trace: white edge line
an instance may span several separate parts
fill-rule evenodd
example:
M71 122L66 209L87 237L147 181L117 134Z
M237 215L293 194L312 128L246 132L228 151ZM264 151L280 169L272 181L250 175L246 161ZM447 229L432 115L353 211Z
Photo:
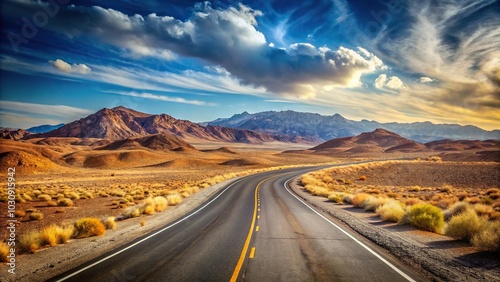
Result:
M338 229L357 243L362 247L368 251L387 265L399 274L409 281L415 282L417 282L401 270L392 264L381 256L366 245L357 239L346 231L330 220L315 210L307 204L301 199L289 190L287 186L288 182L295 178L295 177L287 180L284 184L285 189L294 197L303 204L310 209L315 213L325 220Z
M213 202L231 187L238 182L239 182L243 179L239 179L232 183L227 187L218 195L199 209L180 220L144 238L139 241L120 250L92 264L87 266L56 281L57 282L63 281L68 279L86 270L107 260L133 247L145 241L178 224L193 216Z

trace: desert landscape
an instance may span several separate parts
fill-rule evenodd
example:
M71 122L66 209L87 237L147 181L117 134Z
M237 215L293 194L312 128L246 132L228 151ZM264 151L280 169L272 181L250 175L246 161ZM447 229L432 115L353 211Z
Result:
M500 54L500 12L496 1L364 1L342 0L284 1L147 1L75 0L71 1L3 0L1 4L0 107L0 168L5 189L0 189L0 281L350 281L500 281Z
M424 144L407 139L387 130L379 129L352 137L338 138L316 145L302 139L217 127L208 128L186 121L180 121L165 115L150 115L121 107L111 109L106 109L47 133L26 134L21 138L5 130L1 141L0 162L2 171L15 166L16 188L16 231L20 235L17 243L20 262L27 256L38 256L37 252L61 244L71 244L74 239L105 235L106 229L119 229L123 221L135 220L143 226L149 221L148 217L179 205L186 199L202 190L227 180L264 171L300 166L323 164L333 165L356 161L363 163L309 173L300 178L300 184L312 195L326 198L337 205L352 205L377 214L386 221L412 225L419 229L447 235L455 239L469 241L478 250L499 251L498 226L500 219L500 169L499 164L500 142L495 140L479 141L435 141ZM429 205L437 214L439 223L412 223L410 214L414 207ZM0 196L0 208L7 209L9 198L8 191L4 190ZM470 224L471 220L478 223L476 229L467 228L462 224ZM7 261L8 248L2 248L2 260ZM4 246L6 246L8 233L3 230ZM2 213L3 223L9 218Z

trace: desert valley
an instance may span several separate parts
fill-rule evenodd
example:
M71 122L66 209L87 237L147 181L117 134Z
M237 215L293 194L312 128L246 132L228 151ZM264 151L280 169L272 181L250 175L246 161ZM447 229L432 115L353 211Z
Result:
M307 174L298 180L299 190L320 201L328 200L330 209L349 207L362 208L368 213L377 212L383 221L393 222L462 240L453 256L499 250L500 198L500 140L437 140L425 143L416 142L384 129L379 129L354 136L336 138L322 142L310 136L291 135L200 124L174 118L165 114L153 115L139 112L123 107L111 109L103 109L89 116L47 132L33 133L21 130L2 130L0 165L2 172L14 167L16 180L15 213L19 264L25 261L35 264L39 251L51 252L58 257L58 249L50 247L69 241L104 234L106 229L117 230L134 222L138 226L148 225L156 213L166 213L205 189L227 180L264 171L323 164L336 165L332 168ZM429 224L411 222L412 207L429 205L437 210L439 223ZM78 221L96 219L105 228L99 231L79 230ZM7 211L9 196L7 190L2 190L0 208ZM7 243L6 214L2 213L2 236ZM471 220L478 223L476 230L461 231ZM37 269L47 276L50 269L40 260ZM34 267L19 271L29 277ZM7 261L6 253L2 250L2 260ZM362 163L337 167L353 162Z

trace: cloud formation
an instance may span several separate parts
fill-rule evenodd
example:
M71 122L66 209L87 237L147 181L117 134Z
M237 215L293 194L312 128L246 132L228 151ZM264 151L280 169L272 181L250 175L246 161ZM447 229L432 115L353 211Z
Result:
M49 61L49 62L52 66L60 71L67 73L74 73L81 74L85 75L91 73L91 68L84 64L70 64L60 59L58 59L54 61Z
M421 83L429 83L435 81L431 78L427 77L420 77L419 80Z
M136 56L151 56L171 59L176 54L186 57L198 58L225 69L240 80L242 84L265 88L269 92L286 96L313 98L317 92L325 87L357 87L361 85L360 76L385 68L383 62L372 53L362 48L352 49L340 46L336 51L325 47L316 47L308 43L296 43L282 49L270 46L263 33L257 30L257 18L263 13L242 4L224 9L215 9L208 2L196 5L193 13L185 21L168 16L161 16L154 13L144 16L137 14L130 16L116 10L99 7L68 6L60 8L59 14L48 23L47 28L72 38L83 37L91 37L98 40L102 43L114 46ZM45 4L41 2L15 2L19 9L35 11ZM62 71L85 71L77 66L68 64L62 61L56 61L52 64Z
M116 91L110 91L106 93L111 93L126 96L140 98L149 99L167 102L172 102L176 103L189 104L199 106L216 106L216 104L197 100L189 100L179 97L172 97L164 95L161 95L149 93L128 92Z
M401 80L401 79L396 76L391 76L389 79L386 74L380 74L376 79L374 83L374 86L379 89L388 88L394 90L398 90L404 88L404 84Z

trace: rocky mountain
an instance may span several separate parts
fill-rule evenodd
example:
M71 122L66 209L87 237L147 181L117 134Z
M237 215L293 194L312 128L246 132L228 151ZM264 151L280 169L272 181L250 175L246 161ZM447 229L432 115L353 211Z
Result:
M21 129L4 128L0 128L0 139L6 139L19 140L24 138L31 134L31 133L25 130Z
M424 143L436 140L447 139L477 140L496 139L500 139L500 130L487 131L475 126L463 126L455 124L434 124L430 122L402 123L382 123L367 120L357 121L349 120L338 114L330 116L326 116L310 113L304 113L292 111L282 111L280 112L270 111L251 114L244 112L228 118L221 118L203 124L251 130L272 134L286 134L292 136L299 136L319 143L328 140L341 137L354 136L364 132L369 132L379 128L389 130L412 140Z
M57 129L65 125L62 122L61 124L53 125L41 125L33 127L26 129L26 131L33 133L42 133L49 132L53 130Z
M117 107L112 109L104 108L95 113L76 121L72 122L52 131L46 133L30 135L30 138L41 137L67 137L90 138L100 138L112 140L118 140L130 138L137 138L155 134L172 134L189 141L199 140L253 143L257 143L277 141L288 142L300 142L304 139L300 137L292 137L281 135L272 135L241 129L236 129L210 125L205 127L189 121L176 119L168 115L164 114L156 115L144 113L123 107Z

